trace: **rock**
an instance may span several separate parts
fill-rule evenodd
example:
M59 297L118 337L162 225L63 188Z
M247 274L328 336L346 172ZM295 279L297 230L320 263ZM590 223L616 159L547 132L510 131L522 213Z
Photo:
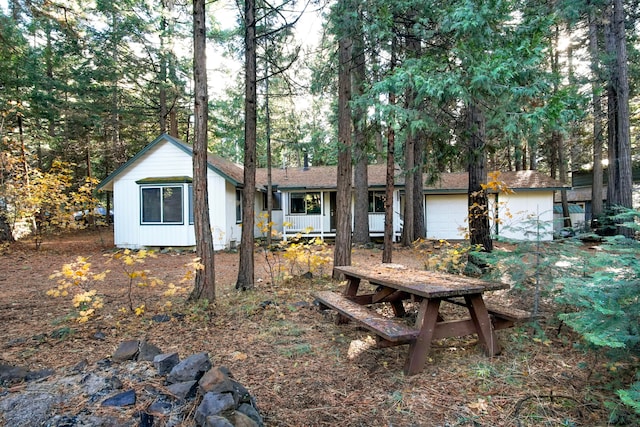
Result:
M129 340L121 343L113 354L112 359L115 361L121 362L127 360L131 360L135 359L139 351L140 344L138 340Z
M26 381L30 381L42 379L50 376L54 374L56 372L52 369L40 369L42 370L28 372L25 378Z
M254 420L245 414L241 412L235 411L229 418L234 426L235 427L259 427L258 423Z
M235 407L235 403L233 397L228 393L212 393L210 392L205 394L195 413L195 420L201 425L205 425L205 421L208 417L218 415Z
M170 321L170 316L166 314L159 314L153 316L152 319L154 322L161 323Z
M107 379L107 384L110 389L115 390L122 389L123 385L122 381L116 376L115 375Z
M57 396L51 393L41 392L42 393L32 392L27 395L13 394L7 398L0 401L0 411L3 415L3 420L6 426L34 426L44 424L49 417L53 407L59 403L61 399Z
M179 358L178 353L172 353L168 354L160 354L154 357L153 362L154 365L157 370L159 375L165 375L171 371L180 361Z
M156 416L164 417L170 414L173 410L173 405L165 400L156 400L147 408L147 412L153 415L158 415Z
M102 341L106 339L106 335L101 331L97 331L92 337L94 339Z
M4 364L0 364L0 383L10 383L23 381L27 377L28 372L25 368Z
M138 427L154 427L154 416L145 412L140 412L139 416L140 420Z
M95 395L103 390L108 388L108 380L106 377L98 375L93 372L91 372L81 378L80 383L85 394L90 395Z
M205 427L234 427L234 426L229 420L224 417L220 416L208 416L210 417L206 417L204 424L199 424Z
M78 363L72 368L72 372L79 373L81 373L85 371L89 365L87 360L85 359L84 359Z
M185 382L185 381L198 380L212 367L207 352L201 352L188 357L174 367L168 375L167 378L168 383Z
M102 402L102 406L122 407L134 405L136 402L136 395L135 390L131 389L108 398Z
M228 375L226 371L221 369L220 367L214 367L206 372L199 381L199 385L201 392L203 395L212 390L218 384L223 382L228 379Z
M167 389L170 393L180 399L185 400L194 396L196 391L198 382L194 380L190 381L182 382L169 385Z
M153 361L156 356L162 353L160 348L146 341L141 341L139 348L139 352L137 356L137 361Z
M242 413L246 415L253 420L254 420L259 427L264 427L264 422L262 417L254 406L246 403L242 403L238 408L237 411Z
M186 358L183 364L176 353L154 356L154 366L143 362L111 363L110 359L103 359L91 365L85 360L65 371L66 375L57 375L46 369L32 374L34 378L46 373L52 374L45 379L34 382L26 382L14 391L5 390L0 395L0 424L10 426L79 427L174 427L180 425L252 427L264 427L263 422L253 398L242 384L235 380L231 372L223 366L212 368L207 353L199 353ZM162 378L158 373L163 362L175 367L181 365L180 369L169 371L176 377L188 374L195 379L168 384L167 377ZM29 373L26 369L5 365L5 371L18 373L21 378ZM121 393L123 384L135 386ZM196 393L199 385L207 392ZM65 403L83 401L80 406Z

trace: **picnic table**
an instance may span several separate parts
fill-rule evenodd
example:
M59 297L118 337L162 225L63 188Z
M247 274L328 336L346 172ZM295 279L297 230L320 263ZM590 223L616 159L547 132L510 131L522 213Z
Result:
M494 330L512 326L519 321L530 317L529 313L518 309L485 304L483 294L488 291L507 289L508 285L457 275L412 269L398 264L378 264L358 266L336 266L333 271L343 275L347 283L344 292L321 291L314 294L321 308L337 310L339 323L353 320L376 334L379 347L409 344L409 351L404 368L405 375L413 375L423 370L433 340L449 337L477 334L479 342L488 356L498 355L501 350ZM456 304L466 308L470 317L445 321L440 314L442 302ZM404 303L407 299L419 304L414 324L406 323ZM394 317L389 317L377 312L374 307L388 302L393 310ZM376 288L371 293L359 293L361 282L367 281Z

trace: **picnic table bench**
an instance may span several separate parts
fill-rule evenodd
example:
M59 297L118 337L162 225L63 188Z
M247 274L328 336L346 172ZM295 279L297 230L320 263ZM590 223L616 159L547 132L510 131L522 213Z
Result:
M364 266L334 266L335 272L343 275L347 283L344 292L322 291L313 294L322 309L332 309L338 312L338 322L355 321L377 335L379 347L409 344L409 352L404 368L405 374L412 375L422 371L433 339L476 334L487 356L499 355L500 349L495 330L512 326L516 323L530 318L529 313L519 309L484 303L483 292L509 288L506 284L489 282L462 276L411 269L397 264L379 264ZM440 314L441 302L451 303L467 308L470 318L444 320ZM403 301L410 300L420 304L414 324L409 324L402 318L406 315ZM389 302L395 317L389 317L374 311L375 305ZM371 293L358 293L363 280L377 288Z

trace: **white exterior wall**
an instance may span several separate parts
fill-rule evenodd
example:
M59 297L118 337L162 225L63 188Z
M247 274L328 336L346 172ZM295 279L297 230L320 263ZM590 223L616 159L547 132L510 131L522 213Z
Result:
M183 209L184 220L183 224L169 225L141 225L140 188L136 181L151 177L192 176L192 157L169 142L163 142L153 147L132 165L117 176L113 182L114 206L114 242L117 247L135 249L145 247L195 246L195 234L193 224L189 224L188 215L188 184L183 184ZM223 249L227 243L226 239L220 240L215 234L217 230L227 230L226 210L215 208L225 202L220 196L226 194L226 180L210 170L208 171L210 216L214 239L215 249ZM235 208L235 189L233 193L234 200L231 206ZM235 220L235 210L232 216Z
M467 238L468 224L467 219L468 203L466 194L448 194L446 195L426 195L425 199L426 233L428 239L458 240Z
M507 195L502 193L498 196L498 216L501 222L498 226L498 236L506 238L520 240L538 240L538 227L541 240L546 241L553 239L553 195L551 191L546 191L526 191ZM495 203L492 198L492 212L495 212Z

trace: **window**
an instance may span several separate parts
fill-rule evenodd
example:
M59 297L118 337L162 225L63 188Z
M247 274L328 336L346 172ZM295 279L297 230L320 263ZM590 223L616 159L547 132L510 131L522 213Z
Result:
M193 201L194 203L193 194L193 185L189 185L188 188L188 207L189 211L188 212L189 220L189 224L194 224L194 206Z
M315 192L313 193L291 193L290 198L290 214L321 214L321 196L319 192Z
M368 213L385 213L385 200L386 198L385 193L379 192L370 191L368 194Z
M236 189L236 223L242 223L242 190L240 189Z
M141 222L144 224L156 223L165 224L179 224L183 223L183 211L182 186L159 186L157 187L142 187L141 190Z
M282 209L281 204L281 193L279 192L273 192L272 195L272 202L273 204L272 209L275 210L280 210ZM268 205L267 194L266 192L261 194L263 194L263 210L266 211L268 210Z

